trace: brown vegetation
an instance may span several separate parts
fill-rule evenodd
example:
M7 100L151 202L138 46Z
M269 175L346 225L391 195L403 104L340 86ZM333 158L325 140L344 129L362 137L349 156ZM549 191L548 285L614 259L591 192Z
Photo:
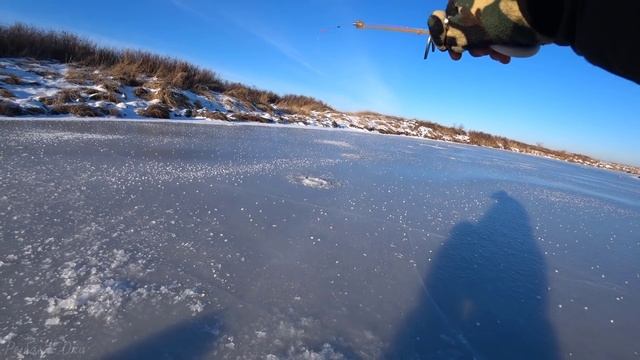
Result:
M105 91L110 92L118 93L118 94L122 93L121 88L120 90L121 85L118 81L110 79L100 79L99 84Z
M463 129L454 127L449 127L438 124L433 122L427 121L417 121L417 125L428 127L441 134L447 136L453 137L461 135L468 135Z
M143 87L136 87L134 90L134 95L142 99L147 100L151 100L152 98L152 96L151 92L147 89Z
M274 114L279 110L292 114L308 114L313 111L332 111L327 104L310 97L292 95L280 96L272 92L222 80L213 72L177 59L135 50L118 50L102 47L67 32L46 31L20 24L10 26L0 26L0 57L24 57L48 61L53 60L72 65L64 77L70 82L82 85L99 84L106 90L102 92L90 88L62 90L55 96L39 99L50 108L51 114L73 114L79 116L102 116L106 114L119 117L120 111L116 108L96 109L82 103L88 95L90 99L117 102L123 85L136 87L135 95L146 100L158 99L162 103L149 106L139 112L143 117L170 118L171 108L202 109L202 104L198 102L191 104L188 98L174 89L190 90L209 98L220 92L240 100L249 110L258 109ZM545 148L541 145L531 145L501 137L474 131L466 131L462 126L450 127L431 122L415 120L413 131L423 126L430 128L440 135L454 139L458 135L468 135L471 144L521 151L573 161L596 162L589 157ZM45 108L22 108L9 100L0 100L0 115L15 116L45 112ZM239 121L273 122L272 120L253 114L235 114L232 119ZM0 82L13 85L33 84L10 74L4 74ZM199 111L198 115L213 119L228 120L228 116L221 112ZM384 116L390 123L407 120L373 113L359 113L363 116ZM391 126L377 131L402 134L407 130L394 130ZM0 96L7 98L14 97L10 91L0 88ZM156 94L143 87L161 88ZM334 120L333 126L339 126Z
M227 121L229 120L227 116L224 113L216 111L203 111L199 113L199 115L205 118L212 120L218 120Z
M11 117L23 115L23 111L19 105L7 100L1 100L0 103L0 116L7 116Z
M482 132L474 131L468 131L468 135L472 144L477 145L490 147L497 148L504 148L505 142L501 141L502 140L497 137L493 135Z
M237 83L227 84L227 88L224 90L224 94L235 98L243 103L250 110L257 107L259 105L272 105L280 98L274 93L268 91L264 91L249 87Z
M76 102L83 101L84 97L82 93L79 89L74 89L70 88L61 90L55 95L55 99L57 104L62 104L72 102Z
M2 74L6 76L5 78L1 79L0 80L6 84L11 85L19 85L23 84L23 81L18 77L12 74Z
M481 146L497 148L509 150L516 150L532 154L551 156L560 160L578 161L587 163L597 161L592 158L584 155L576 154L564 151L548 149L540 144L532 145L503 137L476 131L469 131L468 134L471 144Z
M74 89L70 88L58 91L55 95L48 97L39 98L39 101L46 105L50 106L57 105L62 105L73 102L77 102L84 101L84 97L80 89Z
M325 111L329 111L334 110L323 102L313 98L305 96L293 95L285 95L277 100L275 103L276 106L280 108L285 109L293 113L309 114L312 111L316 111L320 112Z
M6 89L2 88L0 88L0 96L6 98L15 98L15 95L13 93Z
M69 68L65 75L65 80L73 84L82 85L90 85L95 83L96 78L92 72L87 69L77 68Z
M271 123L275 122L271 119L270 119L253 114L245 113L238 113L234 115L233 121L244 122L253 122L267 123Z
M115 103L119 102L118 97L118 95L114 92L101 92L99 91L94 93L89 96L89 99L96 101L105 101Z
M50 108L50 113L54 115L71 114L75 116L82 117L98 117L106 115L101 109L97 108L84 104L74 104L72 105L64 104L62 105L56 105Z
M100 47L89 41L67 32L46 31L20 24L10 26L0 26L0 57L28 57L45 60L55 60L65 63L74 63L101 68L116 76L124 79L128 82L138 82L137 78L141 75L165 79L170 85L183 89L190 89L199 83L214 91L220 91L224 89L224 82L218 78L216 74L208 70L202 69L189 63L171 58L140 51L130 50L121 51L113 49ZM75 78L79 80L83 79L87 74L78 74Z
M154 104L149 106L145 109L139 111L138 114L142 116L153 118L169 119L171 114L170 108L165 105L159 104Z
M55 60L65 63L92 67L99 70L101 79L111 75L116 86L105 86L106 91L120 92L118 88L121 84L138 87L144 83L143 79L156 78L159 85L164 88L175 88L193 91L207 97L211 91L222 93L232 96L245 103L250 108L258 108L271 113L273 104L290 112L302 112L331 110L329 106L320 101L309 97L292 95L280 96L272 92L258 89L240 84L227 82L221 79L213 72L177 59L135 50L118 50L101 47L87 40L66 32L46 31L21 24L17 24L10 26L0 26L0 57L28 57L44 60ZM71 82L84 85L90 81L98 80L92 70L84 70L77 68L68 70L66 79ZM168 105L177 99L165 99Z
M128 86L137 87L143 85L144 81L139 78L139 74L132 72L135 70L122 65L118 65L110 70L111 75L115 77L121 84Z
M192 108L193 106L185 95L179 92L167 87L163 87L158 90L154 95L153 93L153 99L159 100L163 104L175 109L182 108Z

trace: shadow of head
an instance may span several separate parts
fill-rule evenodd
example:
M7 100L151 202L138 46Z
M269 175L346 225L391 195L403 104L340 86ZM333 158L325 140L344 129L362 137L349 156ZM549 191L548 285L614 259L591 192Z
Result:
M119 359L138 359L142 360L161 359L200 359L206 357L206 354L211 351L217 340L221 332L221 323L215 314L206 314L188 319L161 330L147 337L113 353L103 358L111 360Z
M554 359L558 357L554 332L547 318L547 273L546 264L533 234L526 209L516 200L503 190L490 196L496 201L478 222L462 222L452 229L449 237L437 254L423 281L426 288L414 311L407 316L390 349L389 358L427 358L434 359L457 358L516 359Z

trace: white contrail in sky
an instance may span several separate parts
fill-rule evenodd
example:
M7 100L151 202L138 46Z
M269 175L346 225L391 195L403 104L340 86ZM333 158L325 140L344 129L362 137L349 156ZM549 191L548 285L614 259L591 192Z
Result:
M300 52L284 39L280 38L269 30L255 23L245 24L244 19L222 11L218 11L218 14L242 30L258 38L275 49L287 58L319 76L324 76L324 74L309 63ZM216 20L193 8L183 0L170 0L174 5L183 10L199 17L208 22L217 22Z
M375 110L383 112L394 112L398 110L399 102L393 91L384 80L375 65L368 56L362 54L351 58L342 68L349 74L349 79L334 79L334 90L318 92L318 89L309 89L309 94L315 94L325 99L333 99L340 106L354 110ZM170 0L173 5L186 12L201 19L205 22L219 24L221 18L243 31L259 39L274 49L289 60L313 74L328 80L328 76L308 62L302 53L283 37L276 34L270 29L261 24L254 21L249 23L247 18L224 11L219 8L216 9L215 17L190 5L188 0ZM303 90L305 85L282 84L282 78L274 81L290 91ZM273 79L265 83L274 83Z

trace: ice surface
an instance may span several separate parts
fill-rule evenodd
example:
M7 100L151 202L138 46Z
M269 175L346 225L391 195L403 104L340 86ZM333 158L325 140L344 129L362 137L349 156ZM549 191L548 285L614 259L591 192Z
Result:
M78 358L135 359L180 358L346 359L358 358L501 359L635 358L640 351L636 336L640 329L640 189L638 181L626 175L499 151L415 139L342 132L255 126L226 126L177 123L82 121L0 121L0 358Z

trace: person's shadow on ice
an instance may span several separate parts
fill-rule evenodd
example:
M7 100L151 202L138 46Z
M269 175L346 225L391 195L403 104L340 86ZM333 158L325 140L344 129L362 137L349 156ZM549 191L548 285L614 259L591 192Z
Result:
M559 358L554 331L547 318L547 269L544 258L534 239L527 212L520 203L503 191L491 196L497 201L478 223L463 222L455 226L424 279L425 291L415 310L408 314L404 324L393 340L386 357L400 359L553 359Z

